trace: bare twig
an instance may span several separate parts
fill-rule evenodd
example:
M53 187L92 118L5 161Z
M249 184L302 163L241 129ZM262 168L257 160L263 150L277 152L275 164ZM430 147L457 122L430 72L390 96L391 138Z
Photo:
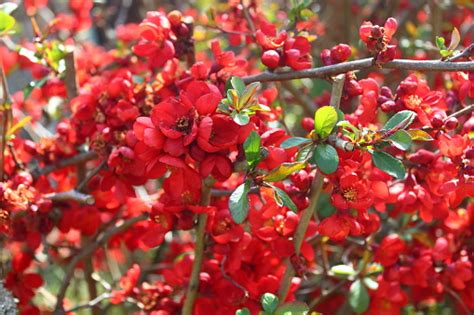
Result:
M109 239L115 235L126 230L133 225L148 218L149 213L144 213L138 216L128 219L124 221L119 225L117 225L107 231L98 238L97 241L91 243L87 246L82 249L78 254L74 256L68 265L65 274L64 278L58 293L57 303L54 310L53 314L58 315L64 315L65 313L63 303L66 293L67 289L69 286L74 273L75 268L77 264L87 258L94 253L97 248L102 246L106 244Z
M86 303L78 305L69 309L64 312L68 313L72 313L78 311L82 309L88 308L92 308L96 306L105 300L111 298L112 295L110 293L106 292L98 296L94 299L89 301Z
M74 51L70 51L72 52L67 53L65 57L65 82L67 93L68 100L70 100L78 95L78 88L77 86L75 64Z
M12 120L11 102L10 97L5 71L3 65L3 61L0 56L0 109L1 113L0 132L1 141L0 150L0 181L3 181L4 173L4 163L5 153L7 138L7 133Z
M44 198L49 199L55 202L75 201L81 204L85 204L90 205L94 204L95 200L94 199L91 195L84 194L76 190L69 190L71 191L52 193L43 195Z
M182 315L189 315L193 314L194 300L195 302L199 287L199 276L204 256L205 240L205 235L208 216L207 212L198 215L198 225L196 228L196 237L194 258L191 275L182 310ZM204 179L201 197L201 205L206 206L210 204L212 183L208 183Z
M315 108L314 102L311 99L311 98L304 94L299 91L291 82L287 81L283 81L281 85L286 90L291 93L297 103L301 105L304 109L305 114L309 116L312 116L314 112Z
M379 67L389 69L427 71L470 71L474 70L474 61L464 62L449 62L437 60L414 60L396 59L392 61L378 65L375 64L373 58L367 58L356 60L338 64L309 69L297 71L266 72L241 78L247 84L254 82L282 81L295 79L324 77L353 71L375 67Z
M337 109L339 109L340 101L342 96L345 79L345 74L340 74L334 77L334 79L333 86L331 94L330 105L331 106Z
M93 151L87 151L89 152L80 153L73 157L61 160L56 163L46 166L40 169L33 170L32 172L35 178L40 176L48 174L62 168L83 163L94 159L99 155Z
M449 120L451 118L457 118L471 113L474 112L474 104L471 104L456 112L446 117L445 121Z
M78 184L76 189L79 191L83 191L90 180L102 170L106 164L106 162L108 161L104 160L94 169L89 172L82 181Z
M445 60L448 62L453 62L460 59L465 58L471 58L474 53L474 43L472 44L471 44L462 51L462 52L447 59Z

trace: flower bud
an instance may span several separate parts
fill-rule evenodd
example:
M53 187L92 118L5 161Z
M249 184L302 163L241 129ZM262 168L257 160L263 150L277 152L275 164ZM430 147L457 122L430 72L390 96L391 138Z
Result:
M392 100L388 100L380 105L382 111L387 112L393 111L395 110L397 106L395 102Z
M328 49L323 49L320 54L320 58L321 58L323 64L326 65L331 65L333 64L333 60L331 56L331 51Z
M314 128L314 121L313 119L308 117L304 117L301 122L302 127L308 132L312 131Z
M454 117L450 117L445 123L445 128L448 130L454 130L458 125L458 119Z
M390 88L386 86L382 86L380 90L380 94L390 99L393 99L394 97L392 92Z
M432 117L431 122L434 128L440 128L442 127L444 123L442 115L438 113L437 113Z
M264 52L261 59L262 59L262 63L266 66L273 69L274 68L278 67L278 66L280 62L280 56L277 51L273 50L268 50Z
M344 86L345 91L352 97L362 94L363 90L358 81L356 80L349 80L348 82L347 80Z
M180 11L176 10L172 10L174 11L169 12L167 16L172 26L176 26L180 24L182 20L182 16L183 17Z
M345 61L351 56L352 52L351 48L349 45L345 44L339 44L335 46L330 50L330 51L332 59L336 61L337 62L341 62Z

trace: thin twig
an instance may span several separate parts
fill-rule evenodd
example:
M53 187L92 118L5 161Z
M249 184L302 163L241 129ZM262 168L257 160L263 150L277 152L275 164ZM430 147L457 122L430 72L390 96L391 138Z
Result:
M204 256L205 240L205 235L208 216L207 212L198 215L198 225L196 228L196 236L194 258L191 274L182 311L182 315L189 315L193 314L194 303L199 289L199 277ZM211 196L211 190L212 184L204 180L201 196L201 205L206 206L210 204Z
M242 78L246 84L255 82L281 81L306 78L314 78L330 76L348 72L358 70L376 67L390 69L425 71L442 71L446 72L453 71L470 71L474 70L474 61L464 62L449 62L437 60L412 60L398 59L385 63L377 65L374 62L374 58L367 58L356 60L338 64L297 71L265 72L254 75L247 76Z
M471 58L474 53L474 43L472 44L471 44L467 47L460 53L445 60L448 62L453 62L460 59L465 58Z
M81 204L85 204L90 205L94 204L95 200L94 199L91 195L84 194L76 190L71 190L69 191L61 192L46 194L42 196L45 198L56 202L75 201Z
M79 191L83 191L86 187L86 186L93 177L99 173L106 164L107 162L108 161L104 160L94 169L89 172L81 182L77 185L76 189Z
M302 106L306 115L311 116L313 115L315 108L314 102L311 99L311 98L306 95L302 93L289 81L282 81L281 86L293 96L296 102Z
M457 118L471 113L474 112L474 104L471 104L456 112L446 117L445 121L449 120L451 118Z
M4 169L5 153L7 138L7 134L12 118L11 102L10 97L8 85L2 59L0 55L0 110L2 115L0 125L1 132L0 133L1 140L0 151L0 181L3 181L4 177Z
M107 299L111 298L112 295L110 293L106 292L107 293L103 293L95 298L96 299L91 300L86 303L78 305L69 309L64 312L68 313L72 313L82 309L88 308L92 308L99 304L103 301Z
M91 243L86 247L85 247L76 255L72 259L68 265L66 269L65 275L57 296L58 296L57 301L53 314L56 315L64 315L65 313L63 303L66 293L68 287L74 274L75 268L77 264L87 258L94 253L97 248L102 246L106 244L109 239L115 235L126 230L130 227L138 222L148 219L149 213L144 213L138 216L128 219L110 229L99 237L96 242Z
M39 176L48 174L57 170L70 166L75 165L95 159L99 155L93 151L87 151L89 152L80 153L77 155L70 158L60 160L56 163L49 165L39 169L33 170L32 172L35 178L39 177Z

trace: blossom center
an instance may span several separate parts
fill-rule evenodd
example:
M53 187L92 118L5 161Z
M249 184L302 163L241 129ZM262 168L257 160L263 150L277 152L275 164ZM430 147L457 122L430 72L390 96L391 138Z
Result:
M179 131L183 132L188 130L190 123L189 118L184 116L180 117L176 120L176 129Z
M409 108L415 108L419 106L422 102L422 98L420 96L416 95L410 95L407 100L406 102Z
M353 188L352 187L343 190L343 194L344 198L348 201L355 201L357 198L357 191Z

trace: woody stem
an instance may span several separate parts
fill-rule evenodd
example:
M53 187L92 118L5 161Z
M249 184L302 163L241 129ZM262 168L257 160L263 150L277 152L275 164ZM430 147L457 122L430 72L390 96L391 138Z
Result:
M204 213L198 215L198 225L196 228L196 241L193 265L190 279L182 311L182 315L192 315L193 311L194 303L198 292L199 286L199 277L203 260L205 244L205 234L206 226L208 218L208 214ZM206 180L203 184L201 199L201 205L206 206L210 204L211 194L211 190L212 184L206 183Z
M301 247L305 238L306 232L312 217L316 210L316 207L322 191L324 179L324 175L319 171L317 171L310 190L310 202L307 208L302 213L296 230L293 239L296 257L299 257L301 252ZM281 283L280 284L279 292L280 303L283 303L286 299L290 289L292 280L295 275L295 271L290 259L286 258L286 269ZM330 105L337 109L339 106L345 79L344 74L340 74L334 78L331 95Z

